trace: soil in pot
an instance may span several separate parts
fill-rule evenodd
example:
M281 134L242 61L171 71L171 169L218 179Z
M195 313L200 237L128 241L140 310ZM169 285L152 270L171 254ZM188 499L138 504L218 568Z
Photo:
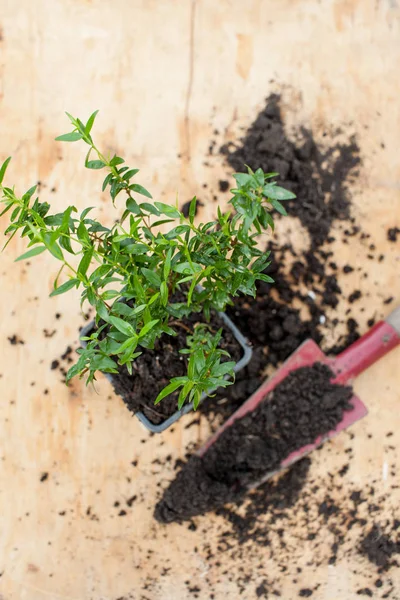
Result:
M246 491L248 486L260 480L264 474L276 469L282 460L294 450L314 441L320 435L332 430L342 419L344 411L351 409L352 388L330 383L334 375L326 365L317 364L310 367L303 367L293 372L272 391L263 403L250 413L237 421L221 435L203 457L192 456L177 475L175 479L165 491L155 510L155 518L161 522L181 521L217 508L228 502L237 501Z
M154 350L143 349L142 353L134 362L132 376L128 372L126 367L121 368L118 374L113 374L112 383L116 394L120 395L129 409L134 413L141 411L152 423L158 425L164 421L178 410L177 403L178 393L171 394L155 406L154 401L158 394L169 382L171 378L185 375L187 371L187 365L185 355L179 354L180 350L187 347L186 339L196 323L204 322L204 317L199 313L195 313L188 317L183 319L174 327L177 333L176 337L165 335L156 341ZM234 361L239 361L243 353L242 348L231 332L216 313L212 313L210 323L212 330L216 332L222 327L223 333L220 344L221 349L227 350Z

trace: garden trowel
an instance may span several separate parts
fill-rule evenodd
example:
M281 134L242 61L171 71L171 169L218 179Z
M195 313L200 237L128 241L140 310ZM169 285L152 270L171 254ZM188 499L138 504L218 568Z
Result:
M284 363L270 379L266 380L246 402L234 413L206 443L198 452L201 457L216 440L232 423L257 407L266 397L290 372L302 367L311 366L315 363L323 363L329 366L335 375L333 383L344 384L348 383L400 343L400 305L384 320L377 323L368 332L335 358L327 357L313 340L309 339L304 342ZM355 394L350 401L353 406L351 410L344 412L343 419L338 424L335 429L318 437L314 442L294 451L281 462L279 468L264 475L261 480L251 484L251 488L256 487L283 469L288 467L318 447L325 441L333 437L360 419L367 415L367 408Z

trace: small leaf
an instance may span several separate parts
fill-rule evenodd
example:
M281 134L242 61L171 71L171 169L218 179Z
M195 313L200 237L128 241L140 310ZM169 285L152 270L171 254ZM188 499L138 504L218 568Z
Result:
M138 255L142 255L147 253L149 248L145 245L141 243L136 243L138 244L130 244L124 247L125 251L131 254Z
M103 182L102 189L103 193L104 192L107 186L111 181L113 177L113 174L111 173L109 173L105 178Z
M9 163L11 159L11 157L8 157L4 162L1 167L0 170L0 185L1 185L4 178L5 173Z
M132 325L121 319L119 317L109 316L109 322L117 329L121 332L130 337L132 337L136 335L135 331Z
M132 170L128 170L123 176L124 181L128 181L129 180L139 172L139 169L130 169Z
M51 297L62 294L68 291L78 284L79 284L79 280L74 278L69 280L60 286L53 290L49 297Z
M167 280L170 272L171 267L172 249L173 248L170 248L167 253L166 258L164 264L163 271L164 279Z
M244 173L235 173L233 176L235 179L237 183L240 187L244 186L252 180L252 175Z
M116 166L125 162L126 161L122 158L115 155L111 160L109 164L112 166Z
M191 264L188 262L182 262L184 263L177 264L172 267L173 271L184 274L194 274L202 270L202 266L197 263L193 263Z
M269 198L278 200L282 201L296 198L295 194L281 187L271 184L266 184L263 189L263 193Z
M18 257L15 261L16 262L27 259L40 254L46 250L46 246L35 246L35 247Z
M179 380L175 380L170 382L158 395L154 403L155 405L159 403L164 398L172 393L184 384L184 381Z
M134 309L130 309L132 315L136 315L141 313L142 312L147 308L147 304L143 304L138 306Z
M94 251L92 247L91 249L85 252L84 253L82 258L79 264L77 272L82 276L85 276L90 265L93 255Z
M154 286L159 287L161 282L160 276L155 272L151 270L146 268L142 268L141 270L144 276L149 283Z
M104 168L106 166L104 162L100 160L94 160L90 161L87 161L85 166L89 169L97 170L100 169Z
M287 211L279 201L275 199L271 199L270 201L272 205L278 212L284 216L287 216Z
M269 276L265 274L261 273L259 274L257 274L257 279L264 281L268 283L274 283L274 279L273 279Z
M127 210L128 210L134 214L139 215L141 214L141 211L139 206L135 200L131 198L128 198L126 205Z
M107 308L105 304L102 300L98 300L96 303L96 312L99 317L104 321L108 322L109 314Z
M152 195L142 186L138 184L133 184L129 186L129 189L135 192L145 196L151 199L152 199Z
M86 134L90 134L91 129L92 129L95 119L99 111L97 109L96 111L92 113L87 122L85 128L85 132Z
M148 323L140 330L139 334L139 338L141 338L145 336L159 321L159 319L155 319L157 320L153 320Z
M74 142L79 140L83 138L82 137L81 133L77 132L73 132L65 134L59 136L54 139L57 141L70 142Z
M180 211L176 209L176 208L164 203L158 202L154 202L155 206L159 209L160 213L175 218L179 218L182 216L181 215Z
M264 173L262 169L260 168L256 170L254 174L254 179L257 181L258 185L262 186L264 183Z
M118 373L118 367L116 363L110 357L102 355L96 355L91 361L91 369L105 372Z
M196 213L197 197L196 199L196 195L192 200L189 207L189 219L191 224L193 224Z
M168 289L167 285L165 281L162 281L160 287L160 295L163 306L167 306L168 300Z
M84 220L88 213L96 207L89 207L85 209L84 209L81 214L80 219L83 220Z
M90 243L90 239L85 225L83 222L81 222L78 227L77 232L79 240L83 242Z
M155 215L159 217L160 213L156 207L151 204L147 203L143 203L139 205L142 210L145 210L150 213Z

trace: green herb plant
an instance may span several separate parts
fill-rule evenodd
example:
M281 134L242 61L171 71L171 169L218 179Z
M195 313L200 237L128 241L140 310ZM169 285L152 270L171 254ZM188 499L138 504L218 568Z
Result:
M90 216L93 207L85 208L79 215L76 206L68 206L62 213L50 214L50 205L35 198L36 185L19 197L14 188L2 186L10 157L3 163L0 170L0 187L4 209L0 215L10 211L10 224L4 233L9 236L7 243L18 233L28 241L28 250L16 260L29 259L48 250L60 264L51 297L75 288L81 288L81 304L87 301L95 310L96 328L85 339L87 346L79 350L79 360L68 372L67 379L86 375L88 383L94 380L97 371L116 373L124 366L132 375L132 365L144 349L153 349L156 340L165 334L174 336L183 319L193 313L201 313L208 323L212 311L224 311L240 293L255 297L257 280L274 281L264 272L269 263L269 255L257 247L257 237L274 226L271 209L287 214L280 201L294 198L294 194L278 186L273 179L278 173L264 173L261 169L235 174L236 187L231 190L230 211L223 214L219 208L216 220L195 224L196 196L191 200L188 218L175 206L152 200L151 194L135 180L138 170L129 168L121 156L105 156L93 142L92 131L97 111L85 123L67 113L74 130L55 139L65 142L83 141L88 147L85 164L88 169L106 171L102 191L108 189L113 205L121 194L124 198L124 208L120 219L110 228ZM186 349L181 351L186 359L187 371L186 376L173 378L155 400L155 404L179 389L178 408L190 400L197 407L203 394L232 383L234 362L225 358L226 352L220 348L221 330L216 334L208 324L197 324L188 332Z

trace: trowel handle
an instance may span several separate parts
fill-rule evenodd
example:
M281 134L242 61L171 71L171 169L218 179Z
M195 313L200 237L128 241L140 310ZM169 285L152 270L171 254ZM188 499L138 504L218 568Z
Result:
M383 321L379 322L374 326L363 336L335 358L334 365L334 369L337 374L336 381L343 383L361 373L400 343L400 305Z

